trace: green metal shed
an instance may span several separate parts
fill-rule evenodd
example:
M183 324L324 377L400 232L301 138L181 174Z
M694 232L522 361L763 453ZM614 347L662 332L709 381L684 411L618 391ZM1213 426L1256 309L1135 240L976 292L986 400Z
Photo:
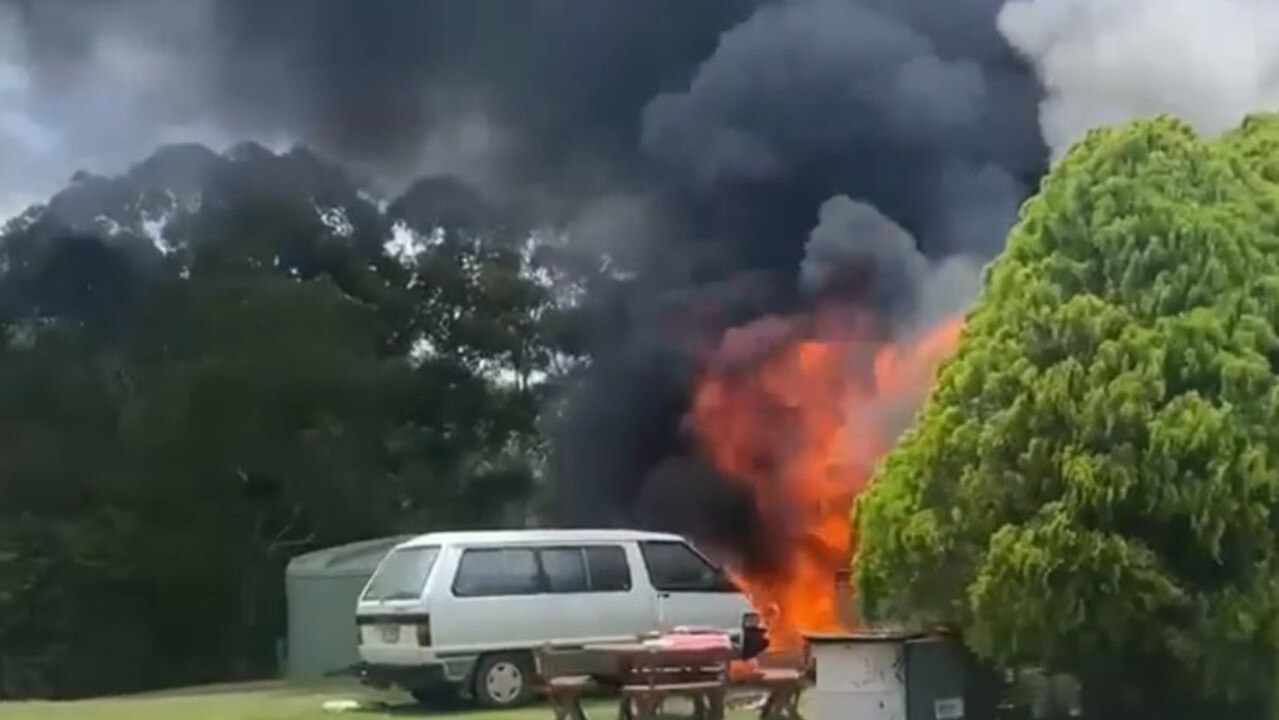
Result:
M380 562L395 545L413 536L407 535L368 540L316 551L295 557L288 564L285 575L288 637L285 652L285 675L290 679L315 679L350 667L359 661L354 620L356 604L363 588Z

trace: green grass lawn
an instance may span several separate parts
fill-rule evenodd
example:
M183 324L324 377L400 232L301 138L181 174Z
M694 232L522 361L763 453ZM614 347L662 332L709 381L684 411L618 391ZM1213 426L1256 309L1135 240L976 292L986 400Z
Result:
M398 694L372 695L363 689L341 686L309 688L272 685L248 689L213 688L132 697L70 702L0 703L0 720L333 720L344 718L351 720L380 720L422 717L449 717L461 720L552 720L551 711L542 704L511 711L464 710L454 713L429 713L407 704L404 697ZM388 704L382 709L333 713L322 710L324 702L338 699L380 700ZM616 701L604 699L588 703L587 714L591 720L613 720L616 716ZM729 713L729 720L753 720L755 713Z
M377 720L435 716L411 705L404 696L395 694L377 695L362 689L342 686L310 687L275 686L248 689L195 689L190 691L71 702L0 703L0 720L310 720L347 718L351 720ZM547 707L536 706L515 711L497 712L463 711L456 714L472 720L550 720L551 715ZM327 701L341 699L382 701L386 707L340 713L326 712L322 706Z
M310 720L347 718L351 720L377 720L430 715L409 704L406 696L390 693L380 695L361 688L342 685L304 687L271 684L249 688L218 687L95 700L62 702L0 703L0 720ZM512 712L494 713L466 712L464 716L478 720L549 720L551 714L545 708L535 707ZM352 699L385 703L385 710L361 710L342 713L325 712L322 705L328 700Z

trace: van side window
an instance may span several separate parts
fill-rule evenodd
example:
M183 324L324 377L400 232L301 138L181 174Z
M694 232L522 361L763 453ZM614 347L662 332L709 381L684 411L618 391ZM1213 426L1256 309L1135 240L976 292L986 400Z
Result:
M652 584L656 590L670 592L731 592L735 590L724 574L686 544L672 541L655 541L640 543L641 550Z
M463 551L453 586L454 595L461 597L503 596L537 594L540 588L538 560L533 550L521 548L503 548L499 549L470 549Z
M591 590L595 592L629 592L632 586L630 570L624 549L618 546L589 546L585 550Z
M547 548L540 550L542 567L547 583L547 593L579 593L588 591L587 571L581 547L569 547L567 548Z

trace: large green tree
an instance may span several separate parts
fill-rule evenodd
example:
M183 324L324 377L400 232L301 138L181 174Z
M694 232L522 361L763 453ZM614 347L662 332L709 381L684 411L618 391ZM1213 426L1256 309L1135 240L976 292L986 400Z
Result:
M231 202L208 202L165 230L176 250L135 258L126 241L54 228L5 238L0 250L0 477L0 695L74 695L269 674L283 633L283 568L290 554L389 533L520 522L534 487L540 386L554 352L539 331L553 300L524 234L467 226L430 229L445 219L426 217L422 234L432 239L415 258L366 257L367 249L322 222L311 202L254 190Z
M1163 117L1092 132L1052 169L1036 197L1028 201L1002 255L992 264L953 358L944 367L915 425L889 454L855 512L860 547L855 572L867 616L951 624L982 654L1001 666L1032 663L1073 672L1082 679L1094 713L1226 714L1226 708L1254 714L1271 704L1279 654L1279 229L1279 119L1255 116L1221 139L1206 140L1175 119Z
M73 316L48 317L16 324L0 350L0 601L0 663L33 676L9 691L73 694L269 672L282 629L282 569L290 554L303 549L390 532L400 514L401 494L392 474L387 439L404 419L386 410L412 386L408 361L382 355L377 313L324 280L306 282L252 272L173 281L151 286L123 336L107 339Z

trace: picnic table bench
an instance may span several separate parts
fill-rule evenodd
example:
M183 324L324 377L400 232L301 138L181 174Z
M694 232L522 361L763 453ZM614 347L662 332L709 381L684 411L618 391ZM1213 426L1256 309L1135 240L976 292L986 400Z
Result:
M620 680L618 720L654 720L667 699L680 698L691 700L696 720L723 720L729 680L727 670L733 651L728 647L667 646L638 642L596 645L585 648L556 648L546 645L538 652L538 670L545 683L547 696L556 720L587 720L580 699L593 686L591 669L607 668ZM759 713L760 720L803 720L797 705L803 689L803 676L798 671L770 668L757 671L733 683L762 690L768 693Z
M592 686L592 672L595 668L584 659L582 647L558 647L547 644L540 648L536 655L537 672L543 682L548 701L554 714L554 720L587 720L581 705L581 698Z
M752 674L732 679L735 685L758 688L766 693L765 700L759 711L759 720L804 720L798 707L804 687L804 675L798 670L787 668L761 668Z
M732 654L731 647L692 648L639 645L598 646L594 651L615 654L622 683L618 720L654 720L667 698L682 697L692 701L696 720L723 720L725 695L727 687L727 666Z

